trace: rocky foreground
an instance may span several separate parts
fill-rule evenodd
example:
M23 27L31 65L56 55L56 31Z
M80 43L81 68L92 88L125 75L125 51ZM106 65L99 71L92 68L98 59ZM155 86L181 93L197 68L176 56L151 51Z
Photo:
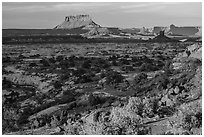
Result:
M154 77L148 81L143 74L138 77L137 85L143 86L149 88L148 92L129 97L113 97L107 94L98 94L84 95L69 104L62 104L53 106L41 111L36 114L32 115L28 118L29 122L29 126L25 126L23 130L16 132L4 133L11 135L32 135L30 134L39 135L67 135L65 134L90 135L94 134L101 135L119 135L123 134L128 135L137 134L142 135L147 134L188 135L201 135L202 133L202 53L202 46L199 44L194 44L189 46L186 51L177 55L164 69L164 73ZM105 99L110 98L101 106L98 101L99 99ZM95 106L89 110L83 110L88 104ZM51 120L45 117L50 114L52 114Z

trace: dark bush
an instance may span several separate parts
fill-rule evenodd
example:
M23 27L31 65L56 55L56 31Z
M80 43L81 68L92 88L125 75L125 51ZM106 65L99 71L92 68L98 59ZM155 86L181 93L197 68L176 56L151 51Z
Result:
M53 83L54 88L56 89L60 89L62 87L62 83L59 81L57 81Z
M164 71L166 74L167 75L169 75L173 73L173 69L172 62L169 60L168 60L165 62Z
M18 58L21 59L26 58L24 55L20 54Z
M135 75L134 82L136 84L137 84L146 80L147 78L147 74L142 72L140 73L136 76Z
M89 60L85 60L82 65L82 68L89 69L90 69L91 65L91 61Z
M9 57L2 57L2 63L7 63L11 61L11 58Z
M54 57L50 58L49 59L50 64L51 63L55 63L56 61Z
M92 95L94 94L90 94L88 99L89 101L90 106L94 106L101 103L101 99L97 96Z
M115 84L123 82L124 77L118 72L111 70L109 71L105 74L106 76L106 84L109 84L107 85L111 84Z
M6 79L6 77L4 77L2 81L2 88L4 89L13 87L12 86L13 84L14 83Z
M61 60L59 64L59 65L62 69L66 69L70 67L70 64L68 60Z
M29 67L34 67L39 66L37 64L32 62L32 63L29 64Z
M61 55L60 55L56 57L56 61L59 62L63 61L64 59L65 58Z
M40 60L40 63L45 67L49 67L50 66L49 62L45 59L41 59L43 60Z
M78 68L77 70L73 72L75 76L79 77L86 73L86 69L82 68Z

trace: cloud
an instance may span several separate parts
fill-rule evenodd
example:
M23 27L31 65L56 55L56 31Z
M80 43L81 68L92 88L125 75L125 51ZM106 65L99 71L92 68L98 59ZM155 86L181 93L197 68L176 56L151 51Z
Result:
M134 2L133 4L132 2L130 6L130 3L126 3L129 5L123 5L119 7L123 9L139 8L147 7L158 6L162 6L167 5L165 6L172 5L179 4L179 2L153 2L155 3L151 2L147 2L143 3L145 2L140 3Z
M130 5L124 5L119 7L124 11L122 12L131 13L137 13L144 12L144 13L148 12L152 12L156 11L155 12L160 10L164 10L166 8L170 5L179 4L179 3L172 2L166 3L168 2L163 3L157 2L151 3L147 2L149 3L133 3Z
M133 14L135 13L139 13L144 15L145 13L152 14L152 16L168 17L172 17L189 18L200 18L201 16L202 11L201 10L202 4L197 2L198 3L192 3L184 2L186 3L178 2L157 2L151 3L147 2L149 3L134 3L123 5L120 6L121 11L125 13Z
M3 11L12 12L41 12L58 11L97 11L95 12L105 9L104 7L105 7L111 4L112 3L92 3L86 2L88 3L56 3L50 4L44 3L40 4L42 3L31 5L26 5L28 6L23 5L13 6L15 5L10 6L9 4L3 4L3 8L2 9Z
M178 24L201 24L202 20L202 3L190 2L192 3L182 2L179 3L177 2L131 2L71 2L12 2L2 2L2 23L5 28L16 27L20 26L20 28L29 28L38 27L37 25L47 28L48 26L52 26L58 23L64 16L80 14L88 14L98 23L102 25L123 26L125 27L130 26L138 26L136 25L145 26L145 25L150 26L160 24L160 25L174 22ZM120 18L126 18L123 20ZM25 21L25 24L21 23Z
M154 12L160 11L166 8L166 6L158 6L156 7L143 8L137 9L132 9L124 10L125 13L141 13Z

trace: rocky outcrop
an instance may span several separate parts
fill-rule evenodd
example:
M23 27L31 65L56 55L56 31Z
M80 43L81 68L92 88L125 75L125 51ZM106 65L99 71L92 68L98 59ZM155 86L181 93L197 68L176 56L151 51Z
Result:
M169 33L173 34L174 35L178 35L189 36L194 35L199 32L199 27L190 26L182 27L178 27L172 24L171 26L170 24L170 29Z
M195 44L188 46L185 52L181 53L179 53L177 57L173 59L176 60L177 60L181 58L187 57L190 57L198 59L202 61L202 47L201 43L195 43ZM187 55L187 51L189 51L190 55L189 53L189 56Z
M159 31L164 31L166 35L167 34L175 36L202 36L202 27L191 26L187 26L179 27L172 24L173 25L168 26L170 27L155 26L153 29L152 33L154 34L158 34L161 32Z
M149 41L154 42L177 42L177 40L172 39L166 36L165 35L165 31L160 31L160 34L154 38Z
M62 24L56 26L54 29L66 29L81 28L88 29L98 27L100 27L100 25L96 24L91 18L89 15L77 15L75 16L67 16L65 17L65 21L61 23Z
M107 35L111 32L106 28L93 28L88 32L83 35L88 37L91 36L98 36L101 35L99 36L106 35Z
M156 26L153 28L153 32L152 33L157 35L158 33L159 35L160 31L167 31L167 27Z

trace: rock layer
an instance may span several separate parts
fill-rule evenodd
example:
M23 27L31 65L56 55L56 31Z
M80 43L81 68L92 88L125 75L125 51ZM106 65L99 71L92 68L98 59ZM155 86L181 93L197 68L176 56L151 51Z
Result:
M62 24L56 26L54 29L66 29L81 28L89 29L91 28L100 27L100 25L96 24L90 17L89 15L77 15L75 16L67 16L65 17L65 21L61 23Z

